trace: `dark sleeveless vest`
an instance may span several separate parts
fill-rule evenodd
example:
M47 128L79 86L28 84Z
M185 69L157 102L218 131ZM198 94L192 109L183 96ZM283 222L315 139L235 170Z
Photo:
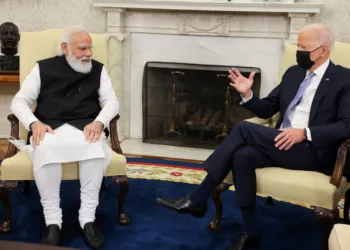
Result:
M72 125L78 129L83 130L85 126L95 120L101 110L99 99L98 91L100 87L100 81L103 64L92 59L92 70L88 73L80 73L73 70L67 62L64 56L56 56L56 57L45 59L38 62L40 73L41 84L40 93L37 100L37 105L34 114L39 120L55 129L66 123Z

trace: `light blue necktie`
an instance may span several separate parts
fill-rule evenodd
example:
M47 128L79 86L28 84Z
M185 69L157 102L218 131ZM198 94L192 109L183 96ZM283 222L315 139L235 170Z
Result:
M284 115L282 126L283 128L287 128L291 127L290 114L291 110L300 103L301 99L305 92L311 80L315 74L316 73L312 72L308 74L308 75L304 80L299 87L298 91L294 98L289 105Z

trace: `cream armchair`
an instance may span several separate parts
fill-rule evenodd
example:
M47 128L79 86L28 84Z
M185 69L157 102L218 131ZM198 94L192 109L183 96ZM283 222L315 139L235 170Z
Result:
M0 167L0 198L3 202L5 207L5 213L4 220L0 225L0 233L6 233L11 231L11 210L8 190L14 190L17 186L18 181L23 181L34 180L33 169L29 156L26 152L18 152L14 145L10 144L4 159ZM20 82L22 82L34 66L37 61L49 57L55 56L58 43L58 38L63 30L57 29L38 32L21 32L20 55ZM117 126L118 114L110 123L110 136L113 153L112 159L106 171L105 176L111 177L113 184L120 184L120 191L118 201L119 225L126 225L130 223L128 218L123 209L124 201L129 189L128 179L126 175L126 158L124 157L118 141ZM93 51L93 58L103 63L107 66L108 58L108 36L103 34L91 34L94 46ZM11 137L27 140L28 131L25 130L14 115L11 114L7 117L11 124ZM63 167L62 180L75 180L79 179L78 162L64 163Z
M256 170L257 186L257 193L268 197L267 204L272 204L272 197L282 200L298 204L304 204L314 209L317 214L324 222L323 249L328 249L328 240L330 232L334 224L339 217L339 212L337 206L340 200L347 191L347 180L342 175L348 147L350 146L350 139L341 145L338 151L337 158L332 176L328 176L318 172L289 170L272 166L270 167ZM233 184L232 171L226 178L216 189L212 195L216 208L216 218L207 226L214 231L219 228L222 215L222 210L221 193L228 189ZM346 67L350 67L350 61L347 56L350 52L350 44L336 43L331 59L335 63ZM286 45L280 71L280 80L287 68L296 64L295 56L296 52L296 46L292 45ZM258 118L247 119L251 122L271 127L275 127L278 118L278 114L266 120Z

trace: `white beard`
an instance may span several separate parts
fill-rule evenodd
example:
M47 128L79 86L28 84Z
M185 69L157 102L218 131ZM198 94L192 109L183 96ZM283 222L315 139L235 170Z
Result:
M71 49L69 47L68 52L68 56L67 54L66 59L68 63L71 67L74 70L81 73L88 73L91 71L92 65L91 58L87 57L83 57L79 59L76 58L72 53ZM89 60L89 62L83 62L83 60Z

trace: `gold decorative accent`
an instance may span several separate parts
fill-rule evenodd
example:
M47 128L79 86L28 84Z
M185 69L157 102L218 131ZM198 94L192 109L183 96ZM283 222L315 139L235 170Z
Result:
M228 114L228 107L231 101L230 91L230 87L228 86L227 85L225 96L226 97L225 100L225 108L224 121L224 125L223 127L221 136L226 137L227 135L227 130Z
M168 134L180 136L182 134L175 130L175 126L176 108L176 81L175 79L176 75L182 75L186 74L182 71L172 71L173 79L172 96L172 114L170 127L169 131L166 132L166 136L170 135Z

